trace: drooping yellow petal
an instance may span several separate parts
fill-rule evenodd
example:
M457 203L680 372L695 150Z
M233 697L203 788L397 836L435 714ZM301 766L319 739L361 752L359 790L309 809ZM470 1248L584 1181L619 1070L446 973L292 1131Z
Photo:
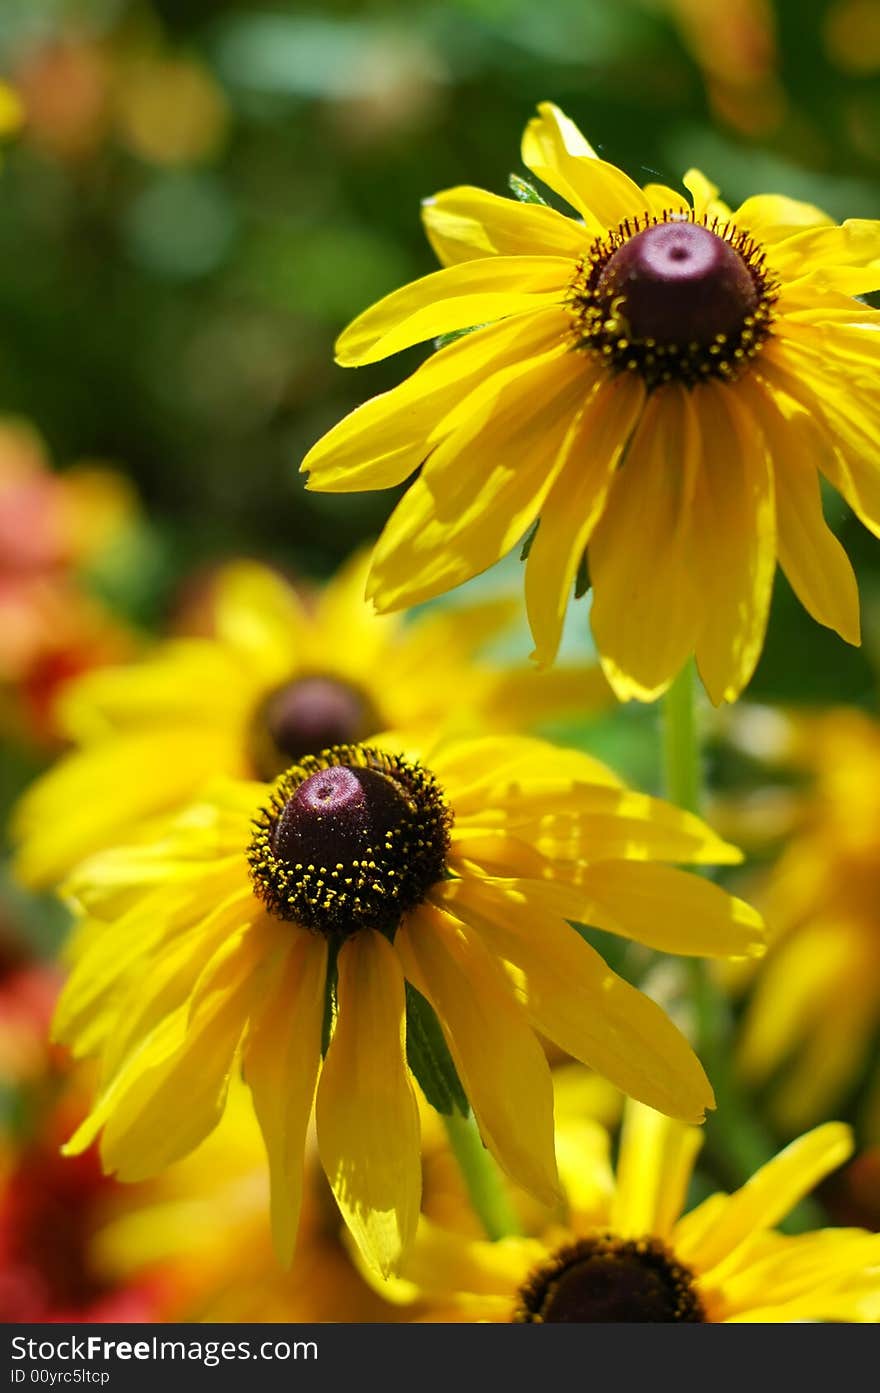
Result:
M701 1230L700 1207L680 1221L675 1234L675 1252L687 1263L693 1263L703 1276L712 1270L717 1281L720 1264L729 1264L760 1230L771 1228L783 1217L828 1174L842 1164L853 1151L851 1129L840 1123L830 1122L799 1138L759 1169L744 1186L729 1197L717 1213L710 1228L692 1242L689 1229Z
M444 266L493 255L537 255L568 256L574 260L583 253L589 236L577 223L548 207L521 203L511 198L503 198L475 187L461 186L441 192L422 204L422 219L431 246Z
M151 960L143 955L138 970L119 989L116 997L117 1017L113 1030L104 1047L101 1060L101 1079L110 1078L123 1064L128 1055L162 1017L169 1015L192 994L204 966L233 936L245 931L261 916L261 907L254 897L249 886L245 886L217 905L184 932L166 940ZM267 945L271 936L266 934Z
M699 673L714 704L735 700L752 675L763 647L776 564L775 493L765 440L751 413L741 408L735 387L707 383L692 393L702 441L701 464L695 496L694 548L704 601L704 624L695 644Z
M307 487L321 491L347 492L390 487L403 481L425 460L434 442L446 433L438 427L450 410L477 386L484 384L488 375L552 346L565 332L569 321L561 307L509 318L480 328L433 353L404 383L358 407L322 437L307 454L299 470L309 476Z
M265 941L258 924L232 937L207 965L190 1001L163 1019L129 1055L64 1151L75 1155L88 1147L103 1126L101 1154L104 1167L126 1182L147 1179L193 1150L214 1128L221 1117L236 1052L261 981L259 972Z
M469 880L442 882L431 894L476 928L495 953L518 969L521 1000L535 1027L578 1060L589 1065L631 1096L665 1113L692 1122L702 1121L706 1107L713 1107L713 1092L693 1051L659 1006L613 973L598 954L560 917L541 908L540 887L524 881Z
M594 596L590 622L605 672L619 699L651 700L664 691L692 652L706 613L702 588L694 567L693 504L701 446L691 394L671 383L648 398L623 467L618 470L607 504L590 543L589 560Z
M644 386L636 376L621 374L609 380L603 372L579 416L577 426L567 443L562 471L543 505L538 530L532 542L526 566L525 593L530 626L536 645L534 656L542 666L551 663L556 656L578 566L603 509L614 474L629 441L644 403Z
M764 947L764 925L760 914L744 901L730 895L710 881L671 867L627 860L608 860L586 867L578 879L578 887L585 892L579 920L638 941L661 952L718 957L760 956Z
M386 1276L397 1270L416 1232L421 1194L418 1111L405 1056L405 998L403 974L397 954L383 934L364 929L343 944L338 957L338 1016L318 1086L316 1113L319 1153L339 1207L365 1261Z
M563 447L579 404L584 370L577 355L560 350L499 373L476 398L466 423L439 445L392 515L375 549L368 593L380 611L411 605L454 587L494 564L516 544L537 516L561 465Z
M650 1235L667 1239L684 1206L693 1166L704 1137L698 1129L681 1124L641 1104L630 1102L626 1106L616 1173L617 1183L610 1211L610 1227L621 1236L635 1238Z
M342 333L336 343L337 361L343 366L358 366L377 361L434 337L560 303L572 275L571 258L554 256L504 256L473 260L434 272L393 292L361 314Z
M497 962L468 928L436 905L423 904L398 933L397 944L408 977L434 1006L485 1143L511 1178L545 1204L553 1205L560 1199L553 1144L553 1099L550 1072L542 1051Z
M776 495L777 546L780 565L799 600L816 621L833 629L850 644L860 644L859 596L856 578L847 554L824 520L817 468L821 457L816 440L816 426L793 402L785 413L774 398L757 384L750 392L752 408L757 411L771 455Z
M580 213L591 231L602 232L629 217L635 217L646 211L647 201L641 189L621 170L599 158L574 124L553 103L545 102L538 105L538 115L529 121L522 141L522 158L525 165Z
M877 401L876 385L868 362L859 370L836 367L827 344L821 340L813 347L789 339L768 342L761 357L760 376L776 392L800 405L817 428L817 448L821 453L821 470L842 495L863 524L880 537L880 469L877 464L876 441L880 432L880 406ZM833 349L834 336L829 337Z
M293 1257L300 1211L305 1141L320 1063L328 944L324 937L291 928L292 942L271 995L255 1018L244 1051L244 1076L250 1088L269 1159L273 1240L279 1261L288 1267Z

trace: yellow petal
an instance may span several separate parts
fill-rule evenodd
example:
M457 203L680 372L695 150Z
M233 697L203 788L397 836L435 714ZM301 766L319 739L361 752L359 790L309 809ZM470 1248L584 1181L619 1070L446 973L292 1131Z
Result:
M358 366L373 362L434 337L560 303L572 275L571 258L552 256L507 256L473 260L434 272L391 293L352 322L336 342L337 361L343 366Z
M190 1000L160 1022L127 1059L76 1134L63 1150L74 1155L85 1149L103 1126L101 1154L104 1167L126 1181L146 1180L194 1149L216 1126L222 1114L234 1060L260 981L258 970L265 942L262 932L247 930L232 937L208 964Z
M793 281L807 276L814 286L841 291L850 296L867 294L880 288L880 220L851 219L838 226L808 227L772 247L771 265L784 279Z
M573 123L553 103L545 102L538 105L539 115L528 122L522 144L522 162L544 182L580 212L591 231L601 232L645 211L648 202L641 190L624 172L600 159Z
M702 1067L687 1042L659 1007L611 971L600 957L569 924L543 907L539 888L526 881L471 880L445 881L431 893L474 926L497 955L513 965L521 975L520 991L524 1005L535 1027L567 1052L592 1067L626 1093L663 1112L690 1122L702 1121L706 1107L713 1107L713 1094Z
M698 1129L681 1124L641 1104L629 1102L626 1106L616 1173L617 1181L610 1213L610 1227L624 1238L651 1235L664 1239L668 1237L684 1206L693 1166L704 1137Z
M763 647L776 564L775 498L772 473L763 436L751 413L741 408L735 387L707 384L694 391L693 397L701 434L701 465L695 499L696 520L694 543L705 608L704 628L695 643L699 673L714 704L735 700L751 677Z
M675 1241L675 1252L686 1262L694 1262L703 1277L712 1270L717 1281L719 1265L730 1263L740 1249L762 1230L771 1228L781 1219L828 1174L842 1164L853 1151L851 1129L840 1123L830 1122L797 1139L757 1171L746 1184L728 1198L717 1214L709 1231L701 1234L696 1242L690 1242L688 1230L691 1224L699 1228L699 1208L678 1225Z
M805 412L793 406L784 416L772 398L763 393L764 399L758 405L761 423L772 458L776 495L777 544L780 565L799 600L815 620L835 630L846 641L857 646L860 641L859 595L855 575L845 551L824 520L817 465L821 456L816 446L816 428Z
M764 947L764 926L760 914L748 904L701 877L671 867L621 860L607 860L585 868L577 883L585 896L579 921L634 939L662 952L703 956L726 957L760 956Z
M765 345L759 374L775 393L803 407L816 428L821 471L844 497L863 524L880 537L880 469L877 465L876 441L880 432L880 413L876 397L876 383L869 374L870 358L861 371L834 370L832 352L837 337L832 334L826 344L820 340L811 352L806 345L788 340ZM875 348L866 334L866 350L870 353ZM872 364L876 373L876 354ZM880 334L875 341L880 349Z
M545 1204L553 1205L560 1199L553 1144L553 1099L550 1072L542 1051L510 989L499 964L467 928L439 907L425 903L398 933L397 941L407 976L434 1006L486 1145L513 1180Z
M384 488L399 484L425 460L435 439L445 434L437 428L448 412L477 386L484 384L488 375L549 346L565 332L568 322L564 310L555 309L534 314L518 315L474 331L433 353L404 383L358 407L318 441L305 457L300 470L309 475L308 488L321 491L344 492Z
M101 1062L103 1079L111 1077L122 1065L129 1052L153 1027L161 1018L170 1014L190 996L204 967L232 936L247 930L261 915L261 907L252 894L250 886L236 891L186 931L165 939L160 951L155 951L151 960L143 955L139 966L119 988L115 1003L117 1015L113 1030L104 1047Z
M546 1250L538 1240L513 1237L494 1242L468 1239L461 1235L447 1231L423 1217L420 1221L416 1239L401 1275L409 1287L408 1298L446 1301L466 1294L506 1298L512 1312L517 1290L533 1268L546 1258Z
M377 662L384 664L405 645L400 617L378 616L365 598L367 576L371 562L372 548L367 545L354 552L322 588L317 596L315 613L302 660L302 666L314 672L326 671L347 674L360 687L373 672ZM328 652L328 640L345 635L345 643L332 643L332 651Z
M672 211L689 217L691 210L691 206L683 195L665 185L651 183L643 186L643 193L649 208L655 216L661 217L664 212Z
M188 802L204 781L217 772L240 773L239 730L214 729L208 726L136 731L68 755L35 784L20 802L13 831L19 843L15 864L16 875L31 888L48 887L63 878L75 864L108 844L125 842L136 825L149 817Z
M440 594L490 567L513 547L535 519L561 465L563 447L583 390L583 365L575 354L555 351L497 374L476 402L467 422L440 444L391 517L375 549L368 594L380 610L397 609Z
M344 943L338 957L338 1016L318 1087L316 1110L319 1154L340 1208L365 1261L386 1276L397 1270L416 1232L421 1194L418 1111L405 1057L405 998L403 973L396 952L381 933L362 931Z
M292 586L270 568L251 562L239 562L225 568L218 581L215 594L215 626L218 638L238 652L242 660L268 684L285 680L293 669L308 623L307 612Z
M644 388L639 378L621 374L608 380L602 375L577 420L577 425L566 446L562 471L543 505L538 530L532 542L526 566L525 593L530 626L536 645L534 656L541 665L550 664L556 656L578 566L604 506L615 471L626 448L644 403Z
M438 258L444 266L493 255L549 255L576 258L583 253L588 240L585 230L575 222L550 208L498 196L477 188L462 186L444 191L423 203L422 216L427 236Z
M761 242L773 244L791 238L803 229L832 226L833 220L816 206L781 195L751 195L733 214L737 229L751 231Z
M694 213L697 222L704 218L709 222L714 216L723 220L730 217L730 211L726 204L718 199L718 187L710 181L698 169L690 168L684 176L682 182L692 196Z
M279 1261L288 1267L293 1257L300 1211L305 1143L320 1061L328 945L324 937L293 929L293 939L272 994L254 1020L244 1053L244 1075L253 1095L254 1105L269 1159L273 1240Z
M64 686L55 712L65 735L81 744L149 726L159 731L185 727L221 727L230 721L238 721L250 700L253 683L228 651L206 639L176 639L163 642L151 658L134 663L93 669Z
M696 474L700 460L700 439L690 392L671 384L653 393L648 399L623 467L619 469L604 511L591 540L589 560L594 596L591 617L592 630L606 674L619 699L651 700L665 690L694 649L695 639L706 617L703 593L694 569L693 501Z

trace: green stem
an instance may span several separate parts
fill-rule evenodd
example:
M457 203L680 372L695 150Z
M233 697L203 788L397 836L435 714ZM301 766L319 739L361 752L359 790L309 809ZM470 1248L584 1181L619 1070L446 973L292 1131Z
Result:
M694 664L689 660L670 687L664 700L663 717L663 750L665 783L668 799L689 812L698 812L700 803L700 772L699 739L695 699L696 691Z
M448 1141L461 1171L471 1203L489 1239L494 1241L506 1236L519 1233L521 1229L517 1216L509 1198L503 1178L491 1155L483 1145L473 1116L466 1119L457 1114L443 1115Z
M775 1153L773 1142L760 1120L752 1114L737 1083L732 1064L733 1023L728 1005L714 982L706 962L696 957L687 960L694 1014L694 1046L708 1072L716 1094L716 1110L708 1115L706 1123L707 1149L728 1185L738 1186ZM663 716L663 744L665 787L670 800L690 812L699 813L701 802L700 741L695 699L697 689L693 661L688 661L665 696Z

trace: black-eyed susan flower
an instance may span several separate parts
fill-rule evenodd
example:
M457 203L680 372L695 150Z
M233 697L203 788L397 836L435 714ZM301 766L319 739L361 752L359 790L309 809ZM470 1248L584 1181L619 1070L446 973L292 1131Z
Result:
M427 339L478 327L435 352L404 384L357 409L318 443L303 462L312 489L341 492L395 486L419 470L377 543L367 591L382 612L447 591L491 565L529 534L524 590L539 663L553 661L571 591L586 563L593 590L591 627L606 673L620 698L652 699L664 690L693 652L712 701L735 698L749 679L762 647L777 559L808 612L852 643L859 642L858 591L849 561L822 517L820 474L840 491L866 526L880 533L880 477L876 457L880 315L851 297L880 287L880 222L851 220L838 227L814 207L772 194L749 198L733 213L697 170L684 176L690 199L656 183L641 188L595 152L563 113L546 103L524 132L523 162L575 210L576 217L462 186L440 193L423 210L428 235L445 268L393 293L352 322L337 341L338 362L347 366L370 363Z
M105 1168L130 1181L151 1175L192 1150L219 1121L230 1075L241 1057L269 1154L275 1241L284 1256L293 1248L300 1199L303 1140L315 1098L318 1149L338 1204L367 1261L386 1273L396 1266L416 1230L420 1197L419 1126L409 1062L446 1048L488 1148L516 1183L548 1204L558 1196L549 1069L536 1030L637 1098L693 1122L712 1104L712 1090L691 1048L658 1005L616 976L568 921L585 922L672 952L737 956L760 951L761 923L755 912L704 879L661 863L735 861L739 854L692 815L626 788L594 759L524 738L506 737L452 743L431 752L426 763L370 745L340 746L292 766L271 786L232 782L140 844L97 854L80 869L70 889L88 911L72 942L73 970L58 1007L57 1035L78 1053L100 1057L101 1095L68 1149L79 1153L100 1133ZM432 1036L419 1002L434 1010Z
M427 736L452 725L469 734L517 729L577 709L602 707L612 697L598 668L579 665L559 669L549 682L525 666L511 667L477 659L478 650L507 626L516 607L503 599L426 613L405 625L399 617L378 618L362 598L368 557L358 554L314 597L305 596L270 569L250 562L233 563L218 576L208 624L212 636L173 638L160 643L140 662L93 671L69 686L57 714L62 730L75 748L27 791L14 817L18 877L31 886L48 886L66 874L84 855L129 838L133 827L145 818L183 807L216 775L271 780L293 761L337 743L358 741L390 729Z
M788 798L798 810L798 820L777 863L755 888L765 907L773 943L765 966L757 975L745 1016L739 1060L744 1077L754 1087L773 1081L772 1107L780 1125L791 1132L820 1118L860 1083L871 1061L880 1012L880 725L864 712L843 708L795 720L785 726L786 760L807 779ZM867 1117L870 1134L880 1140L880 1082L877 1078Z
M687 1213L682 1213L701 1138L698 1130L673 1121L639 1105L629 1105L615 1174L609 1160L609 1134L581 1119L565 1170L568 1213L565 1223L548 1217L541 1232L490 1243L423 1219L401 1275L382 1288L392 1301L429 1301L429 1319L525 1323L666 1322L705 1323L735 1322L876 1321L880 1316L880 1235L857 1229L825 1229L787 1237L774 1228L805 1194L852 1154L850 1129L833 1121L798 1139L756 1172L742 1188L731 1194L714 1193Z

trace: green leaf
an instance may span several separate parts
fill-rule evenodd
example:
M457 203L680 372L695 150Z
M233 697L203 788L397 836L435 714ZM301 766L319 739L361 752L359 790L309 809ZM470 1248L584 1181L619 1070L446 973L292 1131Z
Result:
M525 562L528 557L535 539L540 523L540 518L537 518L525 537L520 554L520 561Z
M430 1004L408 981L406 987L406 1048L409 1067L416 1078L428 1103L443 1115L451 1115L457 1110L464 1118L469 1115L469 1104L434 1011Z
M483 327L487 327L483 324L480 324L453 331L437 336L434 341L435 352Z
M587 551L585 550L580 561L576 575L574 595L575 599L579 599L586 594L591 587L591 580L589 570Z
M509 178L509 187L517 199L523 203L549 206L537 191L535 187L515 173L510 173Z
M338 981L337 960L340 943L334 938L330 938L328 948L328 955L325 985L324 1013L322 1025L322 1042L321 1046L322 1058L326 1056L335 1023L337 1012L337 985Z

